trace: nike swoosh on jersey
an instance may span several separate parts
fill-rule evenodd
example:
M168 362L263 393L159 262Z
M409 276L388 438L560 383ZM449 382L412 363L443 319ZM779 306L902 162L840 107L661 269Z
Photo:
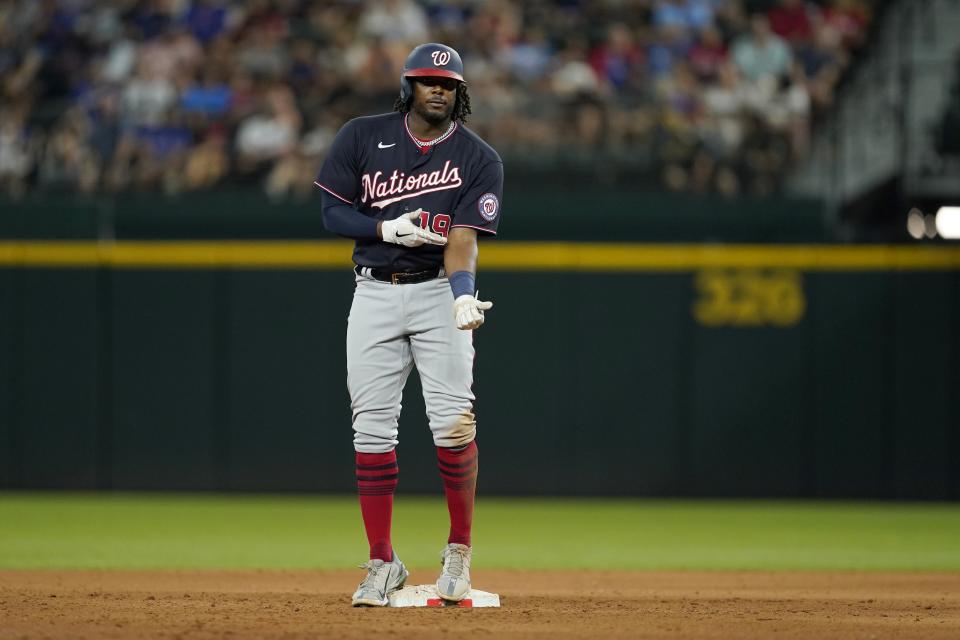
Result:
M396 145L396 143L392 143L388 145L384 145L381 140L381 142L378 142L378 148L381 149L386 149L392 147Z

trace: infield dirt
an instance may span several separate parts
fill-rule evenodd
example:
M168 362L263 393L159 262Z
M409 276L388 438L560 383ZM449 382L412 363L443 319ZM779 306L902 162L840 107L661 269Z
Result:
M0 571L0 638L227 638L232 639L261 638L550 638L960 638L960 574L745 572L551 572L477 571L474 579L478 588L501 593L501 609L353 609L348 599L363 572L261 571L209 571L105 572ZM433 571L412 571L411 584L429 583L435 578Z

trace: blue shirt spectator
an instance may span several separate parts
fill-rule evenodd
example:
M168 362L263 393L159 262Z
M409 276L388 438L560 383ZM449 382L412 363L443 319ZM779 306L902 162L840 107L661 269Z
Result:
M181 108L186 112L191 112L211 116L225 114L231 105L232 93L229 87L224 84L202 85L194 85L185 90L180 101Z
M144 126L136 128L136 138L145 145L153 157L159 160L165 159L176 153L185 151L191 146L192 138L190 131L185 128L174 125L161 125L159 126Z
M653 18L655 24L661 28L677 27L693 31L697 31L713 24L714 7L711 0L660 0L654 11Z
M222 32L226 24L227 10L219 0L199 0L190 7L184 17L184 22L188 28L201 43L206 44Z

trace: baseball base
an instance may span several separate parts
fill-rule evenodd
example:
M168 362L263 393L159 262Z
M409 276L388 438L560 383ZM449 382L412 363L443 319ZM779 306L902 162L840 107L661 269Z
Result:
M462 601L452 602L441 599L437 594L436 585L427 585L407 586L392 593L389 597L389 607L456 607L467 608L500 607L500 599L498 594L472 589Z

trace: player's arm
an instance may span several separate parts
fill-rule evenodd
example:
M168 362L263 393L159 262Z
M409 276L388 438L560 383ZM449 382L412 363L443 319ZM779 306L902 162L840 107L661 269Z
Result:
M361 213L348 204L337 199L325 191L322 194L322 218L324 226L330 232L343 237L356 239L380 237L378 221Z
M344 202L324 191L322 195L322 217L324 225L327 230L340 236L355 239L378 238L384 241L411 247L426 244L444 245L447 239L438 234L421 229L414 221L420 218L421 209L404 214L395 220L379 221L363 214Z
M445 270L448 275L454 299L454 315L458 328L464 330L476 329L484 323L484 312L493 307L492 302L479 302L475 282L478 250L477 239L478 230L495 236L500 218L499 203L503 186L503 163L496 157L477 169L469 187L463 192L455 209L445 252Z
M478 252L476 229L467 227L454 227L449 233L444 254L444 267L449 279L454 299L454 317L459 329L470 330L478 328L484 321L484 312L493 306L493 302L481 302L475 296L476 289L475 280Z

